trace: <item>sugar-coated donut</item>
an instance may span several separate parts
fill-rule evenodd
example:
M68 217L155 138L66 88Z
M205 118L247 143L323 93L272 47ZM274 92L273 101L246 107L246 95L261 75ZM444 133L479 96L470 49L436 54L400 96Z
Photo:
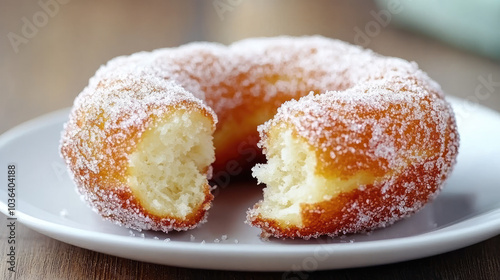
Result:
M412 63L396 58L384 57L340 41L314 36L297 38L287 37L248 39L225 46L213 43L193 43L176 48L163 49L115 58L100 68L76 100L62 136L60 150L80 192L93 208L105 218L130 228L167 231L190 229L204 221L213 198L208 180L222 172L237 173L252 166L257 156L257 139L267 158L267 163L255 165L253 172L259 181L266 184L263 200L248 212L248 222L262 229L263 236L304 238L364 231L390 224L417 211L438 193L455 163L459 139L453 113L438 85Z

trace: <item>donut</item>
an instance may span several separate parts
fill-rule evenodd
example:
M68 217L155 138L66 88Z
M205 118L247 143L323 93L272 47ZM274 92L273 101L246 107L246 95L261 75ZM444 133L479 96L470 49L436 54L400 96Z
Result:
M246 39L227 46L215 43L199 42L114 58L99 69L76 99L62 133L60 151L80 194L91 207L104 218L123 226L137 230L178 231L192 229L205 221L214 196L211 191L220 174L236 175L251 168L258 181L264 184L263 197L247 214L247 223L262 230L261 237L304 238L362 232L391 224L416 212L437 195L451 172L458 152L459 138L453 113L439 86L414 64L401 59L381 56L369 50L340 41L319 36L284 37ZM259 159L267 161L256 164Z

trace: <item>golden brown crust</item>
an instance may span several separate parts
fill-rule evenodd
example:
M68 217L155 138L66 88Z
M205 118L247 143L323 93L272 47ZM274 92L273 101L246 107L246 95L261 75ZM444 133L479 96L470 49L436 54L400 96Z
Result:
M424 167L430 160L416 166L411 166L396 178L373 185L367 185L362 190L357 189L347 193L343 193L328 200L314 204L304 204L301 208L303 223L301 227L287 225L275 220L264 219L261 215L251 216L250 220L253 225L262 228L264 237L273 236L279 238L305 238L318 237L322 235L335 236L351 233L362 232L377 228L389 226L395 222L416 212L432 198L440 186L441 180L446 179L439 177L440 169L434 165L431 171ZM421 176L429 176L430 180L421 180ZM415 184L411 189L406 187L408 183ZM400 202L404 200L404 206Z
M358 232L386 226L419 210L438 193L452 169L458 153L458 132L451 107L441 96L427 86L424 78L418 78L418 74L387 78L382 84L378 81L366 81L342 92L332 92L316 96L310 96L284 104L273 119L260 127L264 153L274 140L270 132L275 128L292 128L296 137L304 140L316 155L317 163L315 172L317 176L347 180L360 174L374 178L373 183L357 187L353 190L346 191L318 203L301 203L301 225L292 224L274 217L266 217L260 212L261 202L250 211L248 217L252 225L262 228L264 236L295 238L305 238ZM326 191L324 196L333 196Z
M258 159L256 126L274 116L280 106L279 116L260 129L264 143L268 127L282 122L293 125L297 137L301 137L314 147L320 162L316 172L326 177L348 178L362 171L391 182L390 186L380 182L317 204L303 206L304 227L298 228L286 226L253 213L249 217L252 224L262 228L264 233L280 237L311 237L323 234L333 235L386 225L417 210L417 203L426 203L439 189L451 170L458 150L458 135L451 110L438 86L413 64L399 59L379 56L369 51L342 42L315 36L300 38L279 37L244 40L228 46L208 43L195 43L173 49L164 49L114 59L99 70L76 100L61 141L61 151L80 191L100 214L128 227L168 231L191 228L204 219L212 197L206 184L204 201L192 214L183 219L156 216L146 211L132 194L125 180L129 159L143 133L154 121L177 109L198 110L213 122L215 133L216 161L213 165L214 173L225 172L232 176L233 171L246 169ZM386 196L397 196L411 182L416 188L403 196L414 208L405 211L381 210L371 216L370 220L360 227L361 210L353 210L347 207L369 200L379 208L388 209L398 204ZM395 139L389 146L375 144L377 137ZM396 131L390 125L380 128L379 121L390 123L402 122ZM316 94L324 106L307 107L315 102ZM286 101L303 97L311 92L310 96L280 107ZM435 126L440 130L423 129ZM320 123L321 131L314 130ZM207 178L211 174L207 166ZM374 151L373 145L381 147ZM433 116L441 117L439 122ZM359 124L362 128L353 130Z
M160 217L149 212L140 204L129 188L127 180L127 174L129 162L129 155L134 152L136 146L145 130L154 125L157 119L165 118L174 111L179 110L197 111L211 120L214 130L216 118L210 110L198 100L178 88L174 88L177 96L162 99L151 97L151 102L144 102L144 97L137 93L146 88L145 94L169 95L168 90L153 83L137 83L103 79L99 81L97 87L91 91L87 88L77 99L69 121L65 126L61 142L60 151L68 166L75 181L79 191L97 213L105 218L125 226L139 230L146 229L169 231L173 229L182 230L192 228L204 220L213 198L208 183L204 188L204 201L190 214L183 219L167 216ZM119 104L120 100L124 99L128 93L129 103ZM136 87L132 98L131 87ZM208 165L205 171L209 175Z

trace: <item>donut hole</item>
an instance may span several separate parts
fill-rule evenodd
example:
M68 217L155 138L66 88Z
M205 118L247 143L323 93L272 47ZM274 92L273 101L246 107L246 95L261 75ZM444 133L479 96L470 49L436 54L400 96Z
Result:
M184 218L198 209L205 199L208 186L206 174L209 166L215 159L214 152L211 120L198 111L188 112L183 109L175 112L148 128L143 134L133 153L129 157L128 183L134 195L139 201L143 208L154 215L165 217Z
M302 218L303 209L306 204L314 204L324 201L334 201L335 197L343 192L348 192L366 185L371 184L377 179L366 172L361 172L347 179L342 179L319 173L317 168L320 163L315 150L307 141L296 134L293 129L277 125L268 132L267 140L264 142L267 164L258 164L252 169L254 177L261 183L267 184L264 190L264 198L253 212L251 212L251 216L259 215L266 220L274 220L285 226L295 226L300 227L304 226Z

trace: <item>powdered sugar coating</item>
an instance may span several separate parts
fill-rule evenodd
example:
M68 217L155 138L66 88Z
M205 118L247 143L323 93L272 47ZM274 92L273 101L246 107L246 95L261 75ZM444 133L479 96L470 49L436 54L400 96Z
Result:
M412 162L419 162L430 156L426 153L448 156L447 150L456 151L458 146L458 134L447 134L454 130L453 112L445 100L431 93L424 88L413 85L410 80L389 80L384 83L364 83L340 92L329 92L319 95L310 95L302 98L298 101L294 100L287 102L280 107L277 116L259 128L264 143L268 131L272 125L293 126L297 133L308 140L309 144L317 149L321 154L323 169L331 170L333 166L344 165L345 169L341 174L348 176L361 169L373 171L376 164L380 174L384 174L391 170L399 169L407 165L407 161L410 157ZM356 153L362 153L364 157L358 157L354 160L347 160L346 155L352 156ZM452 158L446 158L445 162L450 162Z
M120 57L111 61L97 71L95 76L90 79L89 84L75 100L69 121L65 125L61 141L61 152L68 165L80 192L99 214L117 223L137 230L148 229L167 231L174 229L181 230L192 228L198 223L204 221L210 201L206 201L201 207L199 217L196 217L196 223L188 223L168 218L155 217L144 210L133 195L127 184L128 155L133 151L142 134L155 119L161 118L174 110L198 110L211 119L215 127L217 117L208 106L173 80L166 80L151 72L149 57L145 52L126 57ZM209 195L208 184L205 191Z
M372 184L360 186L355 190L315 204L302 205L303 227L287 226L260 216L258 203L249 213L248 218L252 224L261 227L265 236L310 238L322 235L336 235L364 231L389 225L418 211L438 194L455 163L459 142L453 111L437 85L413 64L397 59L372 56L369 63L360 68L353 67L353 74L359 81L343 91L331 91L318 95L311 94L300 99L286 102L279 108L275 117L258 128L261 136L260 145L266 153L271 129L293 129L297 137L304 138L319 159L315 171L323 176L346 180L358 174L367 174L376 178ZM344 78L354 80L347 71Z
M383 109L398 103L402 104L415 103L428 99L432 114L441 115L440 110L451 112L438 85L419 70L416 64L395 58L382 57L370 51L339 41L316 36L299 38L285 37L248 39L226 46L214 43L193 43L176 48L162 49L115 58L99 69L84 90L76 99L68 122L65 126L61 142L61 152L82 195L101 215L127 227L168 231L172 229L183 230L197 225L152 216L145 212L131 193L126 181L128 157L143 133L154 120L173 110L198 110L211 119L214 125L218 122L215 134L216 158L215 171L230 160L239 160L238 146L249 134L256 133L255 129L262 119L270 119L283 102L313 93L318 95L287 103L280 109L277 117L259 129L264 137L267 128L277 123L288 122L294 125L300 135L324 151L325 163L343 160L341 154L349 154L350 150L342 146L342 139L338 139L339 150L331 150L331 142L320 140L329 138L321 112L328 109L334 113L339 106L351 112L350 117L357 118L352 113L367 104L375 109ZM399 165L402 160L396 143L387 142L383 130L373 130L374 136L369 144L374 158L388 158L388 165L380 167L385 170ZM362 123L346 120L352 131L363 131L370 122ZM206 201L199 213L198 221L203 221L210 201ZM410 116L414 119L428 118L415 108ZM390 93L403 90L413 93L394 97ZM294 113L301 111L308 112L301 117ZM392 116L387 116L385 122L390 124ZM368 163L359 162L350 169ZM443 122L436 121L437 127Z

